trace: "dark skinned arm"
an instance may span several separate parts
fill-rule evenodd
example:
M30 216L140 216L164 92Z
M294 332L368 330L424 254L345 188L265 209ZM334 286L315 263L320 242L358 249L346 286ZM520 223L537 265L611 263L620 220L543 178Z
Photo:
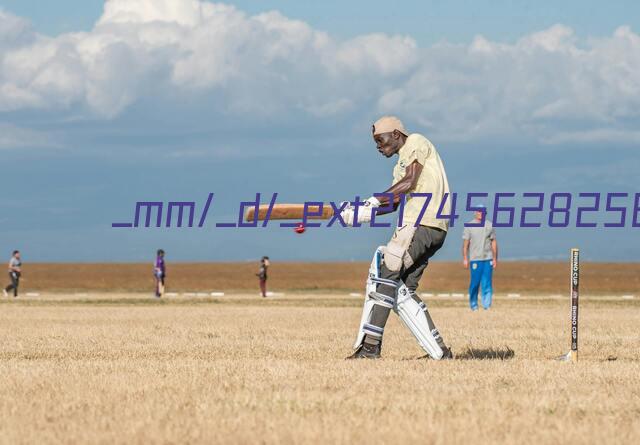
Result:
M405 175L402 179L385 191L384 193L393 194L393 210L389 209L388 207L390 203L388 196L381 196L377 197L381 204L376 213L379 215L390 213L396 210L400 202L401 195L410 193L416 186L421 173L424 167L416 160L405 168Z

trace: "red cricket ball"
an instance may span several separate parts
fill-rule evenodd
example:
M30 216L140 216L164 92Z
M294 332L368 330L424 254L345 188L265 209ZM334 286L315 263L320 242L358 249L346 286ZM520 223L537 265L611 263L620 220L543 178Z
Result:
M305 232L306 230L306 229L303 223L299 223L295 228L294 230L297 234L301 234Z

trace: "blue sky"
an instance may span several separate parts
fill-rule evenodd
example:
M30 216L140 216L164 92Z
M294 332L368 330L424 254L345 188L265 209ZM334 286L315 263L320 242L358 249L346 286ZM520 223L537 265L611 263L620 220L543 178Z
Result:
M597 36L608 35L618 26L626 24L637 30L640 20L640 4L632 0L609 2L589 0L577 0L532 2L524 0L466 1L403 1L390 8L387 0L352 0L347 2L334 0L314 2L293 0L266 1L262 0L226 1L251 14L272 10L278 10L288 17L305 21L318 28L344 38L372 32L407 33L423 44L433 43L443 39L453 42L469 42L477 33L501 41L512 41L525 34L547 28L557 23L562 23L572 27L580 36ZM54 2L43 2L39 0L1 0L0 5L9 11L32 20L39 31L52 35L64 32L90 29L102 12L104 0L61 0Z
M638 192L640 101L640 7L634 2L545 2L406 2L396 11L386 11L383 2L239 1L216 7L194 0L109 0L104 11L102 1L0 1L0 150L5 188L0 196L0 252L21 248L29 261L145 261L157 247L163 247L174 261L247 260L266 254L281 260L367 260L376 245L385 242L389 230L312 230L300 237L285 229L258 230L186 229L114 230L110 223L130 219L136 200L204 200L209 192L217 193L212 217L228 219L237 203L257 193L279 192L283 200L342 200L387 188L393 162L379 157L369 137L370 125L380 114L397 113L411 130L422 132L436 144L445 162L452 188L461 193L472 191L546 192L561 191ZM499 232L504 258L564 259L570 247L581 246L587 260L637 261L638 229L525 230L505 229ZM461 227L453 228L440 259L459 258Z

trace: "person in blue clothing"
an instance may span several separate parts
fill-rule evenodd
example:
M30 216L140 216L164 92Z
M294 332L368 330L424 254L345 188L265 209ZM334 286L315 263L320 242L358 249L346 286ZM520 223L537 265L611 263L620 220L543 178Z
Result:
M466 269L470 269L469 301L471 310L478 311L478 294L481 287L482 290L481 302L484 309L488 310L492 304L493 291L492 282L493 270L497 268L498 258L498 247L495 230L491 222L486 217L486 209L482 205L480 210L475 212L474 220L469 221L477 226L473 227L465 227L463 234L463 264Z

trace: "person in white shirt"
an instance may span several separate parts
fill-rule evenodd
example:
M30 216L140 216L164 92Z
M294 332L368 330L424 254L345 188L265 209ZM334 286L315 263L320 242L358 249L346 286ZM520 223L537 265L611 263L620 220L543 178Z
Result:
M21 274L21 256L19 250L14 250L8 264L8 271L11 282L7 287L3 289L4 296L8 297L10 291L13 291L14 297L18 297L18 292L19 282Z
M482 210L475 212L475 218L469 222L476 225L472 227L465 227L463 234L463 246L462 250L464 267L470 270L469 301L471 310L478 311L478 297L479 289L482 288L481 300L483 308L487 310L491 307L493 293L492 280L493 270L497 267L498 257L498 247L495 230L491 221L484 218L487 209L481 206Z

